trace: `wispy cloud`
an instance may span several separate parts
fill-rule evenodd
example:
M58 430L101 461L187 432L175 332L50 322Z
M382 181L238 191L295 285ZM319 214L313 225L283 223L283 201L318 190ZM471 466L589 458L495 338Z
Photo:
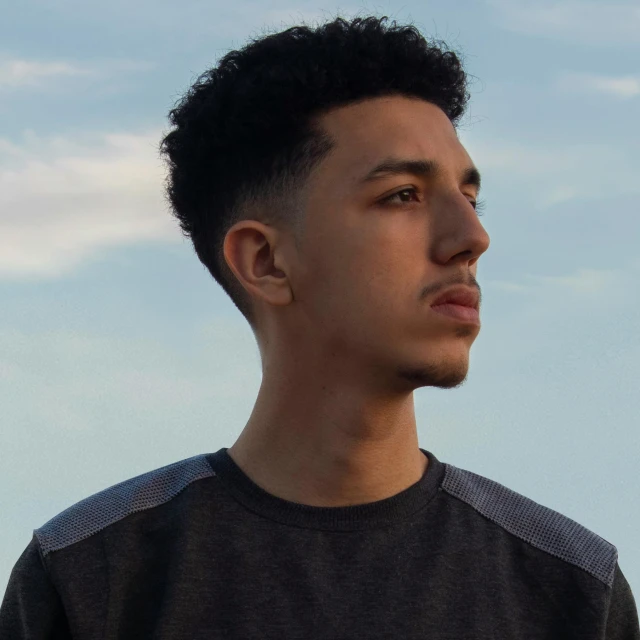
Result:
M576 73L568 72L558 76L555 83L555 87L563 91L580 91L604 94L621 99L626 99L635 97L640 95L640 76L609 76L586 73Z
M620 282L623 275L622 270L618 269L605 269L579 268L574 273L570 274L551 276L529 275L528 278L541 284L559 287L562 291L571 290L573 293L599 299L608 292Z
M367 14L362 9L358 9L354 7L342 7L338 10L329 10L317 9L311 6L300 5L280 8L274 6L261 14L260 18L261 22L267 24L270 30L280 30L295 25L305 24L312 25L334 19L337 14L348 19L360 15Z
M65 62L44 62L15 59L0 61L0 86L8 87L27 86L33 86L41 83L44 79L52 77L86 75L89 71Z
M163 192L166 169L156 149L162 134L160 130L142 134L96 134L76 139L55 136L44 138L28 131L19 143L0 139L0 279L30 279L62 277L109 248L146 241L183 242L183 237L165 202ZM525 143L473 140L466 132L461 139L483 172L508 175L511 183L520 184L531 193L532 206L545 207L571 199L637 192L639 188L630 163L622 151L609 145L585 144L559 148L543 148Z
M177 240L182 238L177 223L170 215L163 196L164 165L156 149L162 133L154 131L146 134L116 134L94 135L78 141L60 137L42 138L30 132L19 145L0 138L0 279L57 277L69 272L84 260L111 246L154 240Z
M132 416L137 411L145 412L145 417L166 415L196 406L205 412L208 405L217 399L224 404L230 403L241 412L260 386L260 361L253 335L246 325L220 315L205 317L193 326L190 336L199 347L193 350L179 349L149 337L106 336L88 328L31 331L18 327L0 327L0 351L6 357L0 363L0 400L10 400L2 405L15 407L16 414L6 418L10 424L33 424L38 432L52 430L58 433L62 431L89 432L101 427L118 430L117 421L112 420L112 408ZM210 367L212 354L226 365L223 369ZM122 429L128 429L124 420Z
M634 160L621 147L603 143L581 143L542 147L538 142L525 140L517 141L494 139L477 139L473 132L461 132L460 138L476 163L487 176L498 175L504 180L508 175L508 183L521 185L529 201L534 207L543 209L556 204L576 199L588 199L640 193L640 185L635 176Z
M124 60L101 60L90 62L67 61L61 60L56 61L30 60L6 56L0 56L0 90L23 88L45 87L50 81L55 79L75 77L96 78L103 78L117 74L146 70L154 66L147 62Z
M597 269L586 267L578 267L571 273L551 276L530 274L523 274L524 280L517 281L501 280L490 280L485 284L489 287L502 290L510 293L531 295L535 289L545 296L552 296L556 294L565 297L572 294L572 302L581 299L588 303L593 300L599 303L606 299L613 300L624 295L625 287L631 284L632 278L622 269Z
M537 0L486 0L487 4L495 9L498 22L504 28L513 31L537 36L558 38L586 43L592 46L611 44L619 46L623 44L640 44L640 6L636 3L619 3L602 1L566 0L559 1Z

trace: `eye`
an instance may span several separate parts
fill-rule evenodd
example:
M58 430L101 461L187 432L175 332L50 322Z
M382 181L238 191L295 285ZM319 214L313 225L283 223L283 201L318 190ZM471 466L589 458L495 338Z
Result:
M393 199L402 194L408 193L412 193L416 194L417 190L414 188L405 188L395 193L380 200L379 203L383 204L390 203ZM410 202L405 200L398 201L402 204Z
M395 193L380 200L379 203L384 204L392 203L393 199L404 194L410 193L417 194L417 190L414 188L405 188ZM476 201L471 200L470 203L474 208L479 216L483 215L482 211L483 211L486 205L484 200L480 199ZM408 204L412 201L404 200L397 201L401 204Z

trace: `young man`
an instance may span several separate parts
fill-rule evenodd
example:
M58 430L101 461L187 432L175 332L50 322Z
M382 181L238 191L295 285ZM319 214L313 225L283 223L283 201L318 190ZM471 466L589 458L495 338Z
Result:
M427 43L417 30L370 18L285 30L226 55L216 68L204 73L170 115L174 128L161 143L170 165L169 196L178 219L200 258L250 323L262 356L263 380L252 415L233 447L194 457L123 482L74 505L39 528L14 568L0 614L1 640L33 639L350 639L640 639L634 596L618 565L616 547L570 519L479 475L448 465L418 445L412 392L419 387L457 388L467 379L470 349L480 330L477 263L490 241L476 214L480 175L457 136L455 126L467 106L466 78L456 55Z

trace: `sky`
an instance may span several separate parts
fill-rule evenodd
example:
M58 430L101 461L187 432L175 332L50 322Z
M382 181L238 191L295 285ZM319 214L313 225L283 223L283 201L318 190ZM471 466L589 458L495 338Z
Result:
M249 325L202 265L170 212L163 194L165 168L156 146L169 128L167 112L201 72L251 39L298 24L376 14L416 25L427 38L440 40L459 54L470 77L471 101L458 135L483 177L484 225L492 240L476 274L482 291L481 330L471 349L468 381L458 390L423 388L414 393L419 443L442 461L485 476L580 523L617 547L620 566L640 604L640 479L637 472L640 449L640 255L640 129L637 125L640 101L640 6L637 2L452 0L340 5L297 1L112 0L100 3L77 0L0 1L0 343L0 511L0 594L4 593L11 570L36 529L70 505L116 483L186 458L232 446L249 418L261 381L260 355Z

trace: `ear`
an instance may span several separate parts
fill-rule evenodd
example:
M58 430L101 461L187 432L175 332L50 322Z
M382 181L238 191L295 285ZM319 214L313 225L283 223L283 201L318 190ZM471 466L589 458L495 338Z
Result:
M223 245L224 258L229 268L249 295L257 304L264 303L279 306L287 305L292 301L293 297L289 279L286 273L287 267L282 246L283 236L274 228L255 220L242 220L234 225L227 231Z

